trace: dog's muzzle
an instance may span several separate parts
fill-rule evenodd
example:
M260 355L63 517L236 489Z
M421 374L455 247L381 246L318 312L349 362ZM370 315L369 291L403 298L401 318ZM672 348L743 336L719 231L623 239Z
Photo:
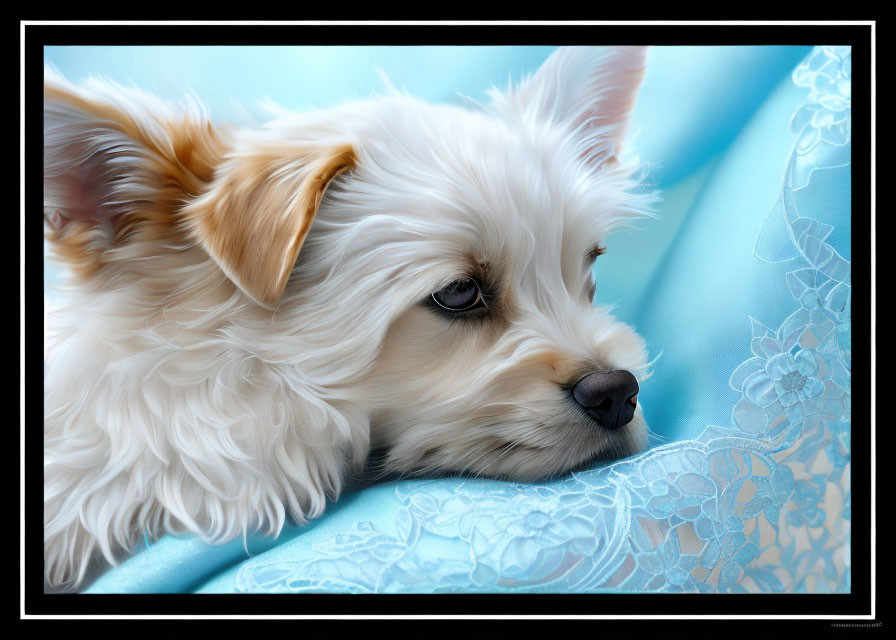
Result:
M608 429L617 429L632 421L637 403L639 388L637 380L630 372L623 370L598 372L587 375L576 383L572 390L573 398L588 414L596 422Z

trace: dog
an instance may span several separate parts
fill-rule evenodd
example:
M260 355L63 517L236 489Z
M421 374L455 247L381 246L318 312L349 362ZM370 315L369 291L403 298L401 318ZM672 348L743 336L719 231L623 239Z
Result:
M118 562L144 536L191 532L215 544L258 530L275 536L288 519L300 524L320 515L377 447L385 470L403 476L464 473L524 482L556 476L595 462L632 455L646 447L647 427L636 395L648 369L646 345L633 329L594 305L593 262L605 251L607 234L650 212L651 196L640 189L638 160L620 150L647 58L645 47L558 48L535 73L477 105L429 104L397 91L309 114L278 111L266 125L215 126L197 99L174 105L137 90L93 78L79 87L47 68L44 104L44 221L52 256L66 266L65 302L48 315L44 382L45 583L76 589L92 561Z

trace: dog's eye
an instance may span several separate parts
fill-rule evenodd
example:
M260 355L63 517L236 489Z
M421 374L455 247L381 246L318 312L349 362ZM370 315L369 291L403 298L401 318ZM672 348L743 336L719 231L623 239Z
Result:
M431 294L434 302L440 307L449 311L466 311L482 307L484 303L479 285L474 279L463 279L452 282L442 289Z

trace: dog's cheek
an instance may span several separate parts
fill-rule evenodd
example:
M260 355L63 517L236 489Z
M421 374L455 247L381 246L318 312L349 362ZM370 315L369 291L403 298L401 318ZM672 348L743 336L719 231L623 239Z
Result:
M437 403L451 398L470 384L471 375L481 367L491 339L487 332L475 327L468 327L459 323L449 324L425 308L413 308L401 316L390 328L384 339L374 368L365 379L363 386L369 390L368 395L381 409L397 405L408 405L407 398L412 397L417 405Z

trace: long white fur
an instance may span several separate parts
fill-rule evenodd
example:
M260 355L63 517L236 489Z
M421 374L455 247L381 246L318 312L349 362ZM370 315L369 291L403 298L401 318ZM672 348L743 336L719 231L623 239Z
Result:
M351 140L359 150L358 168L339 177L328 190L277 310L264 310L231 284L213 259L189 241L162 259L136 258L114 278L68 285L66 304L51 314L45 371L45 549L47 583L77 586L97 552L113 564L144 535L190 532L219 543L259 529L275 535L289 518L302 522L321 514L328 499L339 495L347 474L361 467L372 444L388 447L387 468L401 473L459 471L528 480L559 473L596 458L630 455L646 445L646 428L639 408L630 426L612 434L586 425L561 386L589 369L628 369L640 377L647 373L643 340L588 299L589 267L583 259L591 246L648 209L651 197L633 194L637 162L616 153L643 63L643 50L571 48L558 51L533 78L494 97L486 110L431 104L394 94L311 114L284 115L266 125L235 133L239 145L302 138ZM431 293L468 272L472 261L486 263L500 284L504 315L500 323L447 322L419 304ZM170 106L135 91L95 81L78 91L116 103L150 128ZM152 187L151 178L139 177L116 185L120 193ZM69 132L63 113L47 144L55 148ZM139 160L139 150L119 141L122 157ZM92 145L109 141L90 137L90 122L76 126ZM173 289L164 293L151 283L168 283Z

